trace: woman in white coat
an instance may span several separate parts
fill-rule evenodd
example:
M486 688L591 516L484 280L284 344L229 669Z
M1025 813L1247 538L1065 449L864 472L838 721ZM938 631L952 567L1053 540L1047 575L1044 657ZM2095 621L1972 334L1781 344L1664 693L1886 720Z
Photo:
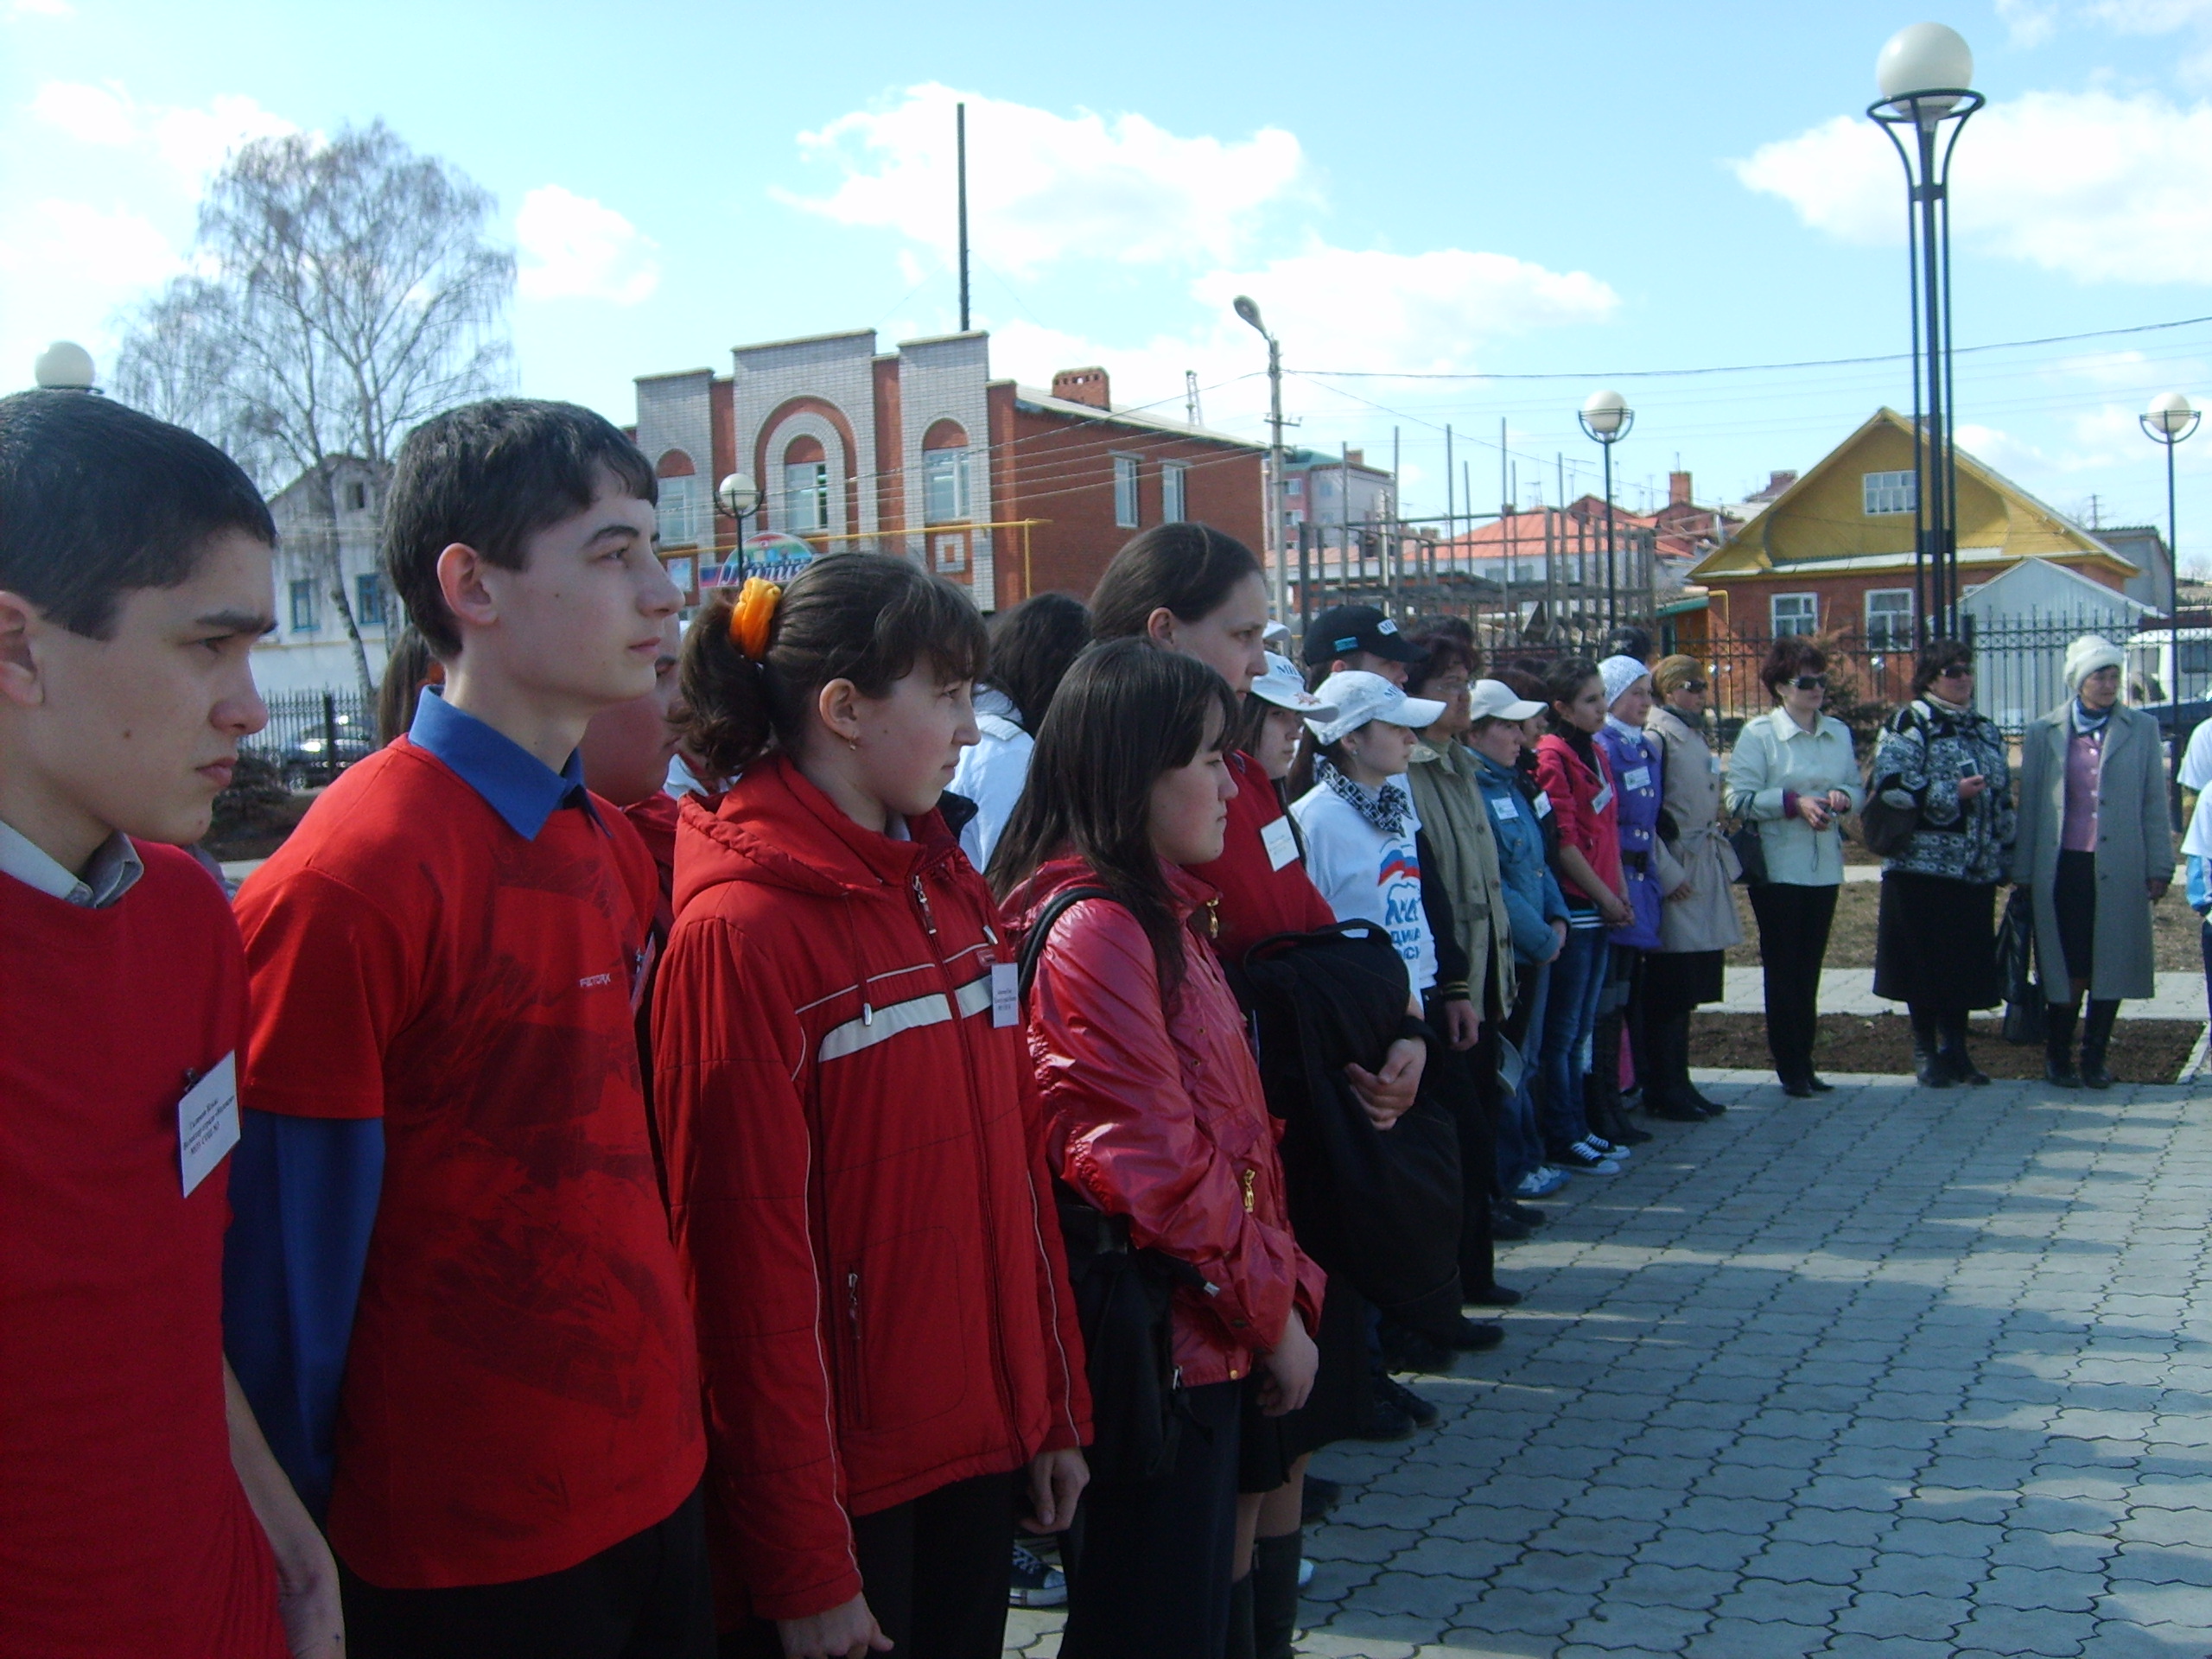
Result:
M2155 969L2151 907L2171 886L2175 863L2158 729L2152 718L2119 702L2122 652L2100 636L2086 635L2072 643L2064 659L2069 702L2031 724L2024 736L2013 879L2029 885L2035 914L2038 972L2046 995L2046 1077L2060 1087L2109 1087L2107 1051L2120 1000L2154 995ZM2071 1043L2085 995L2088 1004L2077 1068Z
M1706 668L1689 656L1670 655L1651 671L1656 701L1645 721L1647 734L1662 745L1664 788L1660 832L1675 879L1669 885L1660 918L1660 945L1645 962L1645 1040L1652 1074L1645 1090L1645 1109L1656 1116L1681 1122L1700 1121L1726 1109L1696 1091L1688 1074L1689 1026L1694 1007L1723 996L1725 950L1743 938L1730 887L1740 868L1719 826L1725 796L1720 763L1706 739L1704 717L1708 684Z

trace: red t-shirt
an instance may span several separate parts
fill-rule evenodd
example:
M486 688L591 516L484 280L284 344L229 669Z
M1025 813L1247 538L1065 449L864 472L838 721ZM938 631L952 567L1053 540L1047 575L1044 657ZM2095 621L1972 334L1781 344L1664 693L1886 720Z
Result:
M256 997L243 1087L249 1109L303 1117L383 1118L386 1157L340 1402L328 1531L339 1555L373 1585L417 1589L508 1581L564 1569L666 1518L697 1484L704 1465L695 1347L648 1141L632 1016L658 890L651 857L615 808L559 809L526 841L445 763L404 739L346 771L238 897Z
M1262 766L1243 753L1229 757L1238 792L1229 804L1224 854L1212 863L1192 868L1192 873L1219 892L1215 949L1223 961L1236 964L1251 944L1278 932L1313 931L1332 925L1337 918L1308 875L1273 785ZM1270 833L1268 827L1280 821L1281 828Z
M99 911L75 906L0 874L0 1655L11 1659L283 1658L273 1560L230 1462L222 1372L221 1269L228 1159L183 1193L176 1112L188 1075L207 1072L240 1045L246 982L236 931L221 890L184 853L144 843L145 873L117 904Z

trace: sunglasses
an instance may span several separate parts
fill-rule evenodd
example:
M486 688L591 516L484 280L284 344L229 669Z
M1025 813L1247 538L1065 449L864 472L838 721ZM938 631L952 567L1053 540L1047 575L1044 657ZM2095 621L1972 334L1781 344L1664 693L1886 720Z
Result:
M1945 679L1961 679L1973 677L1976 671L1971 664L1955 664L1942 670L1939 677Z
M1828 683L1825 674L1804 674L1796 677L1790 683L1794 688L1802 691L1825 688Z
M1700 693L1707 690L1707 682L1700 679L1690 679L1681 682L1678 686L1678 690Z

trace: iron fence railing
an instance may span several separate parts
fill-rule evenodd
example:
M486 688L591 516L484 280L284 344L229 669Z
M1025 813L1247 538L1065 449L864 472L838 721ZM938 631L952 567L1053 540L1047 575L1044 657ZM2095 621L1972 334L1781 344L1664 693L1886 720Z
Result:
M268 724L244 744L248 750L266 755L276 765L287 785L296 789L330 782L344 767L373 752L377 745L374 709L371 699L356 690L276 692L264 695L270 715Z

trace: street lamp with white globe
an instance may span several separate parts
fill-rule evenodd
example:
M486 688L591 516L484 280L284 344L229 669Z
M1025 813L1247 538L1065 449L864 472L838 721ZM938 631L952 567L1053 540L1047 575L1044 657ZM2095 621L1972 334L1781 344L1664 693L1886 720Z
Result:
M35 382L40 389L91 392L95 390L95 365L88 351L73 340L55 340L35 360Z
M2168 726L2176 814L2179 806L2179 705L2182 700L2175 454L2176 447L2196 431L2202 416L2183 394L2172 391L2156 397L2139 419L2145 434L2164 448L2168 490L2169 608L2171 633L2171 663L2167 700L2173 716Z
M1630 433L1636 415L1619 391L1608 389L1591 393L1577 415L1585 433L1600 444L1603 454L1603 488L1606 508L1605 554L1607 577L1605 620L1609 631L1618 626L1618 586L1613 493L1611 454L1613 444Z
M736 521L736 537L731 557L741 568L746 532L746 520L760 505L760 493L756 482L750 475L741 473L733 473L721 480L716 490L717 504Z
M1965 122L1986 100L1971 88L1973 53L1958 33L1937 22L1909 25L1888 41L1877 60L1877 80L1881 95L1867 110L1895 146L1907 175L1910 289L1913 320L1916 627L1918 639L1953 637L1958 626L1957 514L1956 466L1951 433L1955 405L1953 384L1948 180L1951 155Z

